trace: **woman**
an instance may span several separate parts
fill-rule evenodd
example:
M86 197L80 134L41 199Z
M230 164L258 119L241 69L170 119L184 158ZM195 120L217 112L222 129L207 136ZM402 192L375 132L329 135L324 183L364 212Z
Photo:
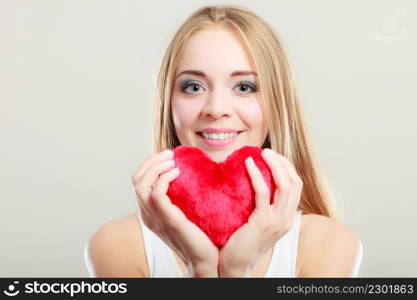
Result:
M158 90L154 122L154 154L147 158L131 176L139 207L138 214L107 222L90 238L86 252L87 265L91 276L107 277L348 277L357 275L362 256L362 247L359 237L339 221L332 205L332 197L314 156L292 79L290 68L282 46L272 28L252 12L239 6L211 6L199 9L182 24L169 45L163 60L158 79ZM172 149L179 145L193 145L208 153L213 160L220 162L234 151L246 145L264 147L262 155L271 170L274 180L280 187L274 194L274 203L269 205L269 191L259 171L250 159L244 161L255 191L256 205L247 223L234 232L224 247L218 249L201 229L187 219L180 209L172 204L166 193L170 182L180 174L175 165Z

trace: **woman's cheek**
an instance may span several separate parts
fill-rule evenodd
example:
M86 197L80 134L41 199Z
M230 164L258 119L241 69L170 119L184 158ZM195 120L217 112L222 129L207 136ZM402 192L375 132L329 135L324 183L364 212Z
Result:
M256 99L247 99L250 101L247 101L247 102L236 106L239 113L244 122L247 126L252 128L255 127L262 126L263 121L263 117L262 108L259 101Z
M178 98L173 100L172 107L173 118L174 124L176 128L184 130L191 127L198 118L201 105L197 101L193 101L189 99L184 99Z

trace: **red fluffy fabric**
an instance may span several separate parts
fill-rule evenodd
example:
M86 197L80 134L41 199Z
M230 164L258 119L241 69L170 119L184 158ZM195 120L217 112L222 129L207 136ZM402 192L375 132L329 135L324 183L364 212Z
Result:
M180 175L170 183L167 194L173 203L179 207L190 220L202 229L217 247L221 248L235 231L247 221L255 206L255 195L250 178L245 166L245 159L250 156L254 159L255 163L260 170L270 190L270 203L273 204L273 193L276 187L269 168L261 156L262 148L249 146L245 146L230 154L225 161L218 163L214 161L204 152L197 147L187 146L179 146L174 149L174 160L180 171Z

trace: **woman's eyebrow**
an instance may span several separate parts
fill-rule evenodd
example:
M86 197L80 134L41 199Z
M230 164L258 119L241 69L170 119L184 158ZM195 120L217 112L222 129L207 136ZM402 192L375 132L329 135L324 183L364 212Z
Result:
M176 76L178 77L184 74L196 75L199 76L203 77L207 77L205 73L201 71L197 70L183 70ZM231 77L235 76L250 75L257 76L257 73L252 71L236 70L238 71L233 71L230 75Z

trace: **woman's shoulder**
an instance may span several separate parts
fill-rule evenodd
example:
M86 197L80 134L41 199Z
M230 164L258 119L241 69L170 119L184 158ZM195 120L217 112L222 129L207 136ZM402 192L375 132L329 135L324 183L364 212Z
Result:
M301 265L301 277L345 277L356 276L362 257L362 246L359 235L352 230L346 225L341 222L322 215L314 214L303 214L301 219L299 244Z
M302 213L301 218L301 226L305 229L310 229L316 231L320 230L326 232L335 232L356 235L348 226L343 223L339 221L323 215L309 213L307 214Z
M101 225L92 235L89 239L86 246L85 256L86 264L90 272L90 276L99 277L148 277L147 270L145 249L144 251L141 229L141 227L137 220L135 214L110 220Z

